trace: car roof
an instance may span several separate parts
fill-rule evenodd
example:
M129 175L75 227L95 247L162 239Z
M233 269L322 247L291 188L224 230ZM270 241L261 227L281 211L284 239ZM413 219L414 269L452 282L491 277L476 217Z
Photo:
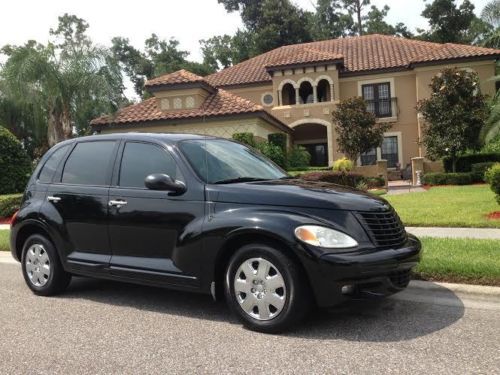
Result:
M96 140L116 140L123 139L145 141L159 141L166 144L174 144L180 141L202 139L225 139L223 138L204 135L181 133L154 133L132 132L128 132L126 133L100 134L96 135L80 137L74 139L69 142L76 141L78 142ZM62 144L67 142L61 142Z

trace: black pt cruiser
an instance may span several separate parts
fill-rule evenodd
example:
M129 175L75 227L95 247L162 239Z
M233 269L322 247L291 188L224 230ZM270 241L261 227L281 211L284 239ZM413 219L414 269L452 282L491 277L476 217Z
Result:
M407 233L393 208L384 200L356 190L319 182L309 182L292 178L270 161L240 143L214 137L180 134L152 134L128 133L85 137L63 142L55 146L43 157L28 184L21 207L12 222L11 249L13 256L22 263L22 271L27 284L35 294L46 296L62 292L68 285L72 275L89 276L211 294L216 298L225 298L231 309L246 327L263 332L276 332L285 330L305 316L311 305L331 306L349 298L384 296L400 291L408 285L411 270L419 261L421 246L419 240Z

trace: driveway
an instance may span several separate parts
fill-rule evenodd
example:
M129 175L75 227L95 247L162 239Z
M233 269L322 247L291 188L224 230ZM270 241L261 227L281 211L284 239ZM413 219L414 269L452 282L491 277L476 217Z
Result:
M335 373L441 373L498 373L500 366L500 304L478 301L469 301L440 286L428 290L409 291L381 302L350 303L333 310L314 313L306 323L295 331L284 335L264 335L246 330L232 318L223 304L211 302L211 297L132 285L78 278L74 280L65 294L50 298L35 297L25 286L18 265L2 263L0 269L0 374L50 373L92 374L183 373L219 374L224 373L298 373L302 374Z

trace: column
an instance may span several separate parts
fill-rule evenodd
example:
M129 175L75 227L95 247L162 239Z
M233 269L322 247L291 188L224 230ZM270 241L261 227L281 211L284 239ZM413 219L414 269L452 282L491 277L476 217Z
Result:
M296 104L300 104L300 100L299 89L298 87L295 87L296 100Z
M315 85L311 87L313 87L313 103L317 103L318 102L317 91L317 86Z

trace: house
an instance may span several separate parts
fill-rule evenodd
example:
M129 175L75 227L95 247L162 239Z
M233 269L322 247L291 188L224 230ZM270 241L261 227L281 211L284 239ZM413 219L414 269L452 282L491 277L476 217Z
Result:
M379 122L390 122L393 127L385 134L382 146L363 154L358 162L362 165L371 165L377 160L386 159L388 168L408 165L412 157L426 155L420 143L422 136L422 121L415 108L418 101L429 96L431 79L445 67L455 67L474 70L478 73L482 92L490 96L495 94L495 82L491 80L495 73L496 60L500 57L500 50L454 44L441 44L375 34L363 36L343 38L281 47L258 56L203 78L183 70L149 80L145 86L154 97L123 109L113 116L104 116L91 121L97 132L136 131L173 132L190 132L229 137L238 132L252 132L256 137L264 139L271 133L285 133L289 135L289 143L306 147L311 154L313 165L332 165L333 161L342 156L338 151L331 113L338 101L355 96L362 96Z

